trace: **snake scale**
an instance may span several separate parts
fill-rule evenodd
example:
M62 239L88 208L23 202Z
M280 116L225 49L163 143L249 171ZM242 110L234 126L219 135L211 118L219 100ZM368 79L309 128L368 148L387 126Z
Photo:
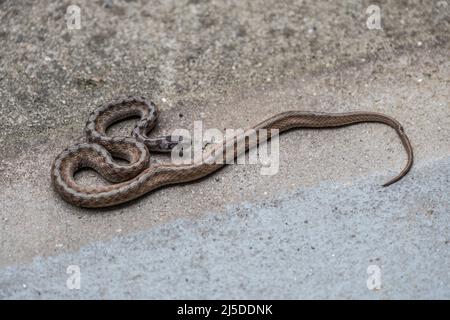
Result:
M162 186L192 181L210 174L225 165L219 161L195 161L189 164L177 164L169 163L149 164L150 151L168 152L183 138L170 136L160 137L151 139L147 135L156 125L158 111L155 104L143 97L130 96L125 98L120 98L102 105L92 112L85 127L87 142L74 145L64 150L54 160L51 170L51 178L54 189L68 202L74 205L84 207L107 207L128 202ZM409 140L399 122L387 115L371 112L325 113L298 111L287 111L275 115L256 125L251 129L268 129L269 135L265 138L259 136L256 142L245 141L245 150L236 151L235 144L237 137L226 139L220 144L204 151L207 159L217 160L225 156L224 151L230 145L235 157L262 142L270 138L270 129L277 129L281 132L294 128L326 128L339 127L364 122L376 122L383 123L395 129L407 153L408 159L405 168L395 177L382 186L387 186L399 180L408 173L413 163L413 151ZM106 134L106 129L111 125L121 120L136 116L141 117L130 137L111 137ZM111 183L91 186L82 185L76 181L74 176L81 168L92 168ZM126 160L128 164L118 164L113 157Z

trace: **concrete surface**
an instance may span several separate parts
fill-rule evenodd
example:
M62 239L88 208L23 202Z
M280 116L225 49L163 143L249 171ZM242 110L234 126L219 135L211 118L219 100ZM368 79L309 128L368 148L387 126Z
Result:
M0 185L0 294L2 298L114 297L142 297L345 298L448 298L450 290L449 271L449 200L450 116L449 5L444 1L379 1L383 30L368 30L366 25L368 1L337 2L317 1L76 1L82 11L82 29L68 30L63 16L70 1L0 1ZM210 177L196 183L162 189L128 205L108 210L82 210L66 204L51 189L49 175L51 161L61 149L79 139L88 114L95 106L116 96L143 93L154 100L162 111L158 132L170 132L177 128L191 128L194 120L204 119L206 128L248 127L279 111L292 109L326 111L370 110L387 113L400 121L413 142L417 162L409 176L385 191L378 186L401 169L406 157L394 132L386 126L368 123L338 130L307 130L290 132L280 138L280 172L274 177L259 176L259 166L229 166ZM65 288L66 264L79 264L82 272L82 291L71 291ZM365 286L368 264L382 266L383 288L375 293ZM97 181L94 173L85 171L80 178L87 182ZM114 129L126 133L131 123ZM153 161L168 161L158 156Z
M450 199L442 197L450 189L450 180L447 174L450 162L448 158L419 167L408 184L400 184L388 189L378 187L376 178L360 179L349 185L326 182L311 188L299 188L295 191L261 203L243 203L219 213L211 213L199 219L182 218L150 230L87 245L77 252L64 254L45 259L40 258L27 265L5 268L0 271L0 298L89 298L126 299L130 298L187 299L257 299L336 298L340 299L361 298L371 299L408 298L449 299L450 269L450 218L448 214ZM366 269L373 264L381 269L381 288L376 291L368 290L366 282L369 277ZM66 271L71 264L80 267L80 290L69 290L65 284L69 276Z

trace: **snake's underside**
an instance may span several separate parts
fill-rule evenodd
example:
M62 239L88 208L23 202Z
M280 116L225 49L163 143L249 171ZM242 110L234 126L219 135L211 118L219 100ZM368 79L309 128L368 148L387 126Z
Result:
M154 127L157 120L157 108L153 103L142 97L127 97L104 104L92 112L85 129L87 142L74 145L61 152L54 160L51 171L52 182L56 191L68 202L81 207L106 207L128 202L162 186L196 180L210 174L225 165L225 161L216 161L226 157L224 150L233 150L233 157L237 156L260 143L270 138L270 129L277 129L281 132L294 128L328 128L344 126L364 122L377 122L386 124L395 129L407 153L408 159L405 168L395 177L382 186L387 186L401 179L411 169L413 162L413 151L409 140L399 122L386 115L370 112L324 113L297 111L289 111L277 114L251 128L257 132L261 129L269 129L266 137L259 136L255 141L245 140L245 148L237 149L235 143L240 137L227 138L221 143L205 150L202 158L210 161L195 161L190 164L162 164L149 165L149 151L169 152L183 138L170 136L149 139L147 135ZM124 119L139 116L140 120L133 130L131 137L111 137L106 135L106 129L112 124ZM73 176L82 168L92 168L112 184L89 186L78 183ZM118 164L113 157L126 160L128 164Z

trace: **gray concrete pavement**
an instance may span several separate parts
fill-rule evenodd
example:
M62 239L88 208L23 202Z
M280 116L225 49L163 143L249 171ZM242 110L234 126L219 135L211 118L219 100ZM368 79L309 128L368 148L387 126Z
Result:
M311 188L299 188L287 194L256 203L244 203L230 207L224 212L211 212L198 219L182 218L146 231L84 246L79 251L46 258L39 258L27 265L5 268L0 271L0 298L61 298L126 299L130 298L185 299L279 299L322 298L347 299L356 298L379 299L405 298L450 299L450 218L448 214L450 181L447 172L450 162L448 158L419 166L407 183L402 183L386 189L378 185L378 177L360 179L349 185L325 182ZM369 290L367 285L369 265L380 271L379 290ZM65 284L72 274L65 273L70 265L79 266L80 282L79 290Z
M284 1L113 1L111 6L99 1L78 1L82 14L82 29L68 31L64 17L69 1L0 1L0 268L0 294L2 298L31 297L236 297L259 298L279 297L398 298L449 298L448 242L450 129L449 1L410 1L407 6L397 1L380 1L383 30L369 30L365 23L370 2ZM194 121L203 119L205 128L245 128L276 113L290 109L334 112L360 110L383 112L401 121L413 144L417 161L411 173L396 185L382 191L378 186L401 169L406 157L393 130L380 124L364 124L336 130L307 130L290 132L280 137L280 173L271 177L259 175L259 165L229 166L209 178L194 183L162 189L128 205L106 210L83 210L67 204L52 191L49 176L50 164L58 152L79 139L88 115L95 106L117 96L132 94L147 95L161 107L161 117L157 133L192 127ZM83 290L72 291L65 289L66 267L73 260L82 267ZM368 264L382 266L383 289L374 293L365 286ZM93 172L82 172L79 179L87 183L99 181ZM131 122L112 128L116 132L129 133ZM152 161L168 161L162 156Z

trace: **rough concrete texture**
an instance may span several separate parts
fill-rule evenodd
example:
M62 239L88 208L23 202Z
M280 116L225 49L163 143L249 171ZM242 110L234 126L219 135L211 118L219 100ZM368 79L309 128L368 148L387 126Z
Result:
M175 297L242 297L246 298L297 297L449 298L448 260L450 123L449 1L375 1L381 8L382 30L369 30L366 25L368 1L214 1L76 1L82 11L82 29L68 31L63 14L71 1L0 1L0 184L0 293L2 297L174 297L174 289L180 290ZM406 158L394 130L380 124L364 124L337 130L295 130L280 137L280 173L271 177L259 175L259 165L231 166L200 182L162 189L125 206L104 210L83 210L64 203L51 189L49 175L50 163L61 149L79 140L86 118L95 106L119 95L146 94L160 106L162 116L156 133L169 132L177 128L192 128L193 121L203 119L205 128L245 128L281 111L293 109L336 112L357 110L382 111L400 120L413 143L417 163L406 178L384 191L378 186L400 170ZM83 290L75 292L65 289L65 267L73 260L83 268ZM365 287L366 268L370 263L382 265L383 289L375 293ZM79 178L87 182L97 181L94 173L85 171ZM131 124L116 127L117 132L129 132ZM336 202L346 210L331 210ZM316 225L299 223L314 218ZM153 161L168 161L158 156ZM34 281L33 272L40 273Z
M45 259L40 258L25 266L5 268L0 272L0 298L125 298L240 299L353 298L419 298L450 299L450 271L450 218L448 214L450 199L441 197L450 189L450 181L446 171L450 166L450 157L418 169L409 184L399 184L389 189L381 189L374 178L359 180L349 185L327 182L311 188L299 188L295 191L258 204L246 203L230 207L224 212L208 214L198 219L181 218L151 230L88 245L76 253L64 254ZM377 266L381 271L381 288L375 291L367 290L368 266ZM65 283L70 276L65 272L70 264L80 267L80 290L69 290Z

